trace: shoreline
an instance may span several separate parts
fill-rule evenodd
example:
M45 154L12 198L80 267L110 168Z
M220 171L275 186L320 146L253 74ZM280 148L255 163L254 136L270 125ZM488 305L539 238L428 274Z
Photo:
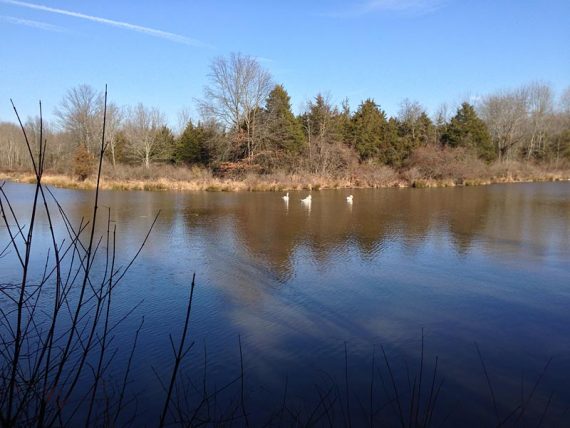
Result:
M305 190L348 189L395 188L432 188L477 186L495 184L541 182L553 182L570 181L570 171L558 171L534 176L518 177L514 176L466 179L434 179L424 178L409 180L403 178L387 181L371 181L358 179L342 178L313 177L308 179L299 175L280 176L279 178L262 176L247 177L243 180L214 178L201 178L190 180L177 180L166 177L161 177L157 179L140 179L126 180L101 177L100 190L146 191L209 192L258 192L262 191L275 192ZM96 186L96 180L92 178L82 181L73 178L65 174L54 174L46 173L43 177L42 183L59 188L87 190L93 190ZM34 174L18 172L0 172L0 181L6 181L29 184L35 183L36 178Z

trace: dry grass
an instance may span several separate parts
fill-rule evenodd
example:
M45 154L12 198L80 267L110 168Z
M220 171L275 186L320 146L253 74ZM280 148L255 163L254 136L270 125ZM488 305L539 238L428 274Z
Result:
M354 188L413 187L419 188L430 187L468 186L501 183L539 181L559 181L570 180L570 165L559 166L544 164L538 165L520 162L499 162L489 165L475 159L463 150L443 150L431 148L422 148L414 153L405 169L399 172L387 166L366 164L332 175L321 175L304 172L288 173L280 171L267 175L248 174L242 179L219 178L214 176L208 169L196 167L189 168L166 165L156 165L150 168L128 166L122 165L116 169L109 165L104 166L101 188L108 190L191 191L219 191L223 192L256 191L318 190L323 189ZM76 179L69 175L58 173L46 173L43 180L47 184L57 187L84 189L95 189L96 183L92 177L82 181ZM35 183L35 176L27 172L12 171L0 173L0 180L8 180L27 183Z
M401 174L408 184L414 187L444 187L460 185L469 186L497 183L507 183L541 181L561 181L570 179L570 167L566 165L557 166L548 164L536 164L528 162L511 161L488 164L478 159L471 153L462 148L452 149L443 149L429 146L416 149L410 158L406 168Z
M544 181L565 181L570 179L570 168L567 166L558 166L546 164L538 164L526 163L515 161L507 161L509 162L495 163L490 168L493 182L505 182Z
M396 170L385 165L367 164L363 164L353 171L351 175L352 180L351 180L355 187L375 188L392 187L400 187L406 184Z
M196 166L190 167L182 167L165 164L161 164L153 165L150 169L143 166L119 165L116 168L109 164L104 164L103 173L104 178L113 181L143 180L143 181L163 179L166 178L172 181L184 181L207 180L212 179L212 174L208 169Z

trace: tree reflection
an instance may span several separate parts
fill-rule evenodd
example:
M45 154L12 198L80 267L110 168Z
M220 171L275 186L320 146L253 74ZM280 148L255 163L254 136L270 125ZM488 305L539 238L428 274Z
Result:
M226 244L217 240L220 222L228 222L237 246L232 250L250 255L255 262L267 267L275 276L276 281L285 282L294 275L294 261L299 248L307 248L314 261L325 268L342 254L356 249L359 258L364 261L378 257L392 245L399 245L410 255L432 240L451 247L460 255L468 255L477 241L485 251L508 248L512 251L523 251L526 246L538 256L555 243L557 247L568 248L568 238L552 235L552 224L565 228L567 224L557 219L551 208L539 202L522 187L495 186L439 189L391 189L354 191L354 205L347 205L345 191L325 191L313 193L310 209L300 201L302 195L292 192L290 204L285 204L279 194L267 193L215 194L204 193L185 197L179 206L186 228L209 233L217 248ZM567 209L570 202L559 200L553 202L560 211ZM159 202L152 206L158 208Z

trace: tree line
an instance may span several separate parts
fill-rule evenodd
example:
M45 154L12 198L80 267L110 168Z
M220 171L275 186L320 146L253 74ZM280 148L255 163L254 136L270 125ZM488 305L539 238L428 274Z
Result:
M484 162L519 160L551 163L563 165L570 161L570 87L558 99L548 84L536 82L511 90L505 90L485 96L474 104L465 101L453 112L445 104L431 117L419 102L404 100L397 115L390 118L375 100L367 98L352 112L347 99L338 107L325 93L308 100L300 115L293 114L289 95L283 85L274 83L272 76L251 56L235 53L212 61L203 97L196 101L200 120L186 120L182 129L176 132L168 126L165 116L158 108L142 105L123 107L109 102L106 112L107 163L115 167L122 165L142 165L147 168L160 163L205 167L221 175L237 175L245 173L302 172L333 175L359 165L387 165L396 169L406 168L417 149L448 150L460 149ZM55 110L55 122L43 126L50 147L45 166L54 171L71 173L85 179L90 173L100 139L103 113L103 95L90 86L81 85L69 89ZM29 159L16 124L0 122L0 169L17 170L28 166ZM39 128L38 119L28 119L27 128L32 138Z

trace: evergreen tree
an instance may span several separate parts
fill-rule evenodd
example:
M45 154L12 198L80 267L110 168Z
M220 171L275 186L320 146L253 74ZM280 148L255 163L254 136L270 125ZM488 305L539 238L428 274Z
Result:
M417 102L413 102L407 99L402 102L398 117L400 132L399 131L400 136L406 138L411 146L416 147L422 145L427 144L432 137L433 131L433 123L421 105Z
M156 143L153 149L153 157L158 160L163 161L168 161L172 160L175 148L175 138L173 133L169 127L163 124L158 130L155 137Z
M304 138L302 126L291 111L290 98L287 92L282 85L276 85L269 95L266 101L264 120L266 140L266 144L268 148L276 150L281 150L289 154L299 154L304 143Z
M555 161L556 165L563 160L570 161L570 128L566 128L561 132L553 137L551 142L548 148L548 155L549 159Z
M346 167L350 161L350 156L343 143L343 133L344 113L339 112L338 108L332 105L329 98L322 94L318 94L314 99L308 103L307 110L299 119L302 124L307 140L307 157L306 159L309 170L318 173L330 173L333 171L337 172L342 168Z
M435 127L432 121L426 112L422 112L417 122L418 132L418 136L417 145L423 145L435 143L436 138L436 134Z
M391 136L390 140L395 149L394 158L391 163L393 166L400 166L403 162L411 153L415 148L436 142L436 132L433 124L430 118L424 111L420 111L415 117L408 117L398 120L392 118L388 121L398 128L397 137Z
M120 130L115 134L113 143L114 149L112 154L110 150L105 153L109 162L113 162L112 156L114 155L115 163L128 163L132 161L129 157L129 144L127 136L124 130Z
M303 116L301 120L305 125L306 134L310 137L320 138L324 142L331 143L339 141L341 136L338 119L340 115L337 108L332 105L328 97L322 94L318 94L313 101L309 103L308 110Z
M486 125L478 116L474 108L469 103L464 102L450 122L445 132L442 136L442 142L451 147L465 147L474 150L479 157L489 161L494 159L496 156L488 129Z
M339 126L342 142L350 147L352 144L352 131L353 133L352 124L352 120L348 97L347 99L346 97L341 104L341 110L338 118Z
M357 152L361 160L376 158L384 162L387 160L387 143L385 137L385 133L387 129L387 122L386 115L372 99L366 99L359 107L352 117L352 145Z
M190 120L185 129L176 142L176 147L174 153L174 161L189 164L200 164L206 166L211 162L212 154L209 146L215 134L214 130L199 123L195 127Z
M414 146L412 138L408 135L404 136L400 135L401 123L396 118L390 117L387 123L384 134L384 144L382 152L379 159L383 163L390 165L394 167L398 167L402 165L404 161L410 154Z

